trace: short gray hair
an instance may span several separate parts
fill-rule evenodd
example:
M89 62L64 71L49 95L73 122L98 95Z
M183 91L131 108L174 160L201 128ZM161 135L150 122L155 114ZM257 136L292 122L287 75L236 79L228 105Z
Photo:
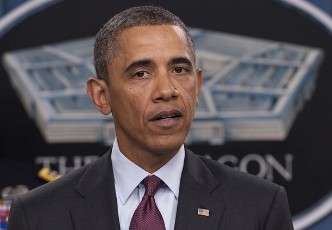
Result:
M123 30L137 26L162 25L171 25L178 26L185 32L187 39L189 47L195 57L193 41L188 29L180 18L169 11L160 7L150 6L142 6L138 7L133 7L123 11L117 14L110 19L101 29L97 34L94 46L94 60L97 78L103 79L108 83L108 67L114 57L115 57L118 46L117 45L117 39L119 35Z

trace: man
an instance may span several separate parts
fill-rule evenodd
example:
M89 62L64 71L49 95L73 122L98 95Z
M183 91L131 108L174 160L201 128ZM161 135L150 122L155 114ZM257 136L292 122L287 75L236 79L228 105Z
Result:
M53 182L27 193L13 202L7 230L56 230L157 229L217 229L240 230L246 229L285 230L293 229L286 194L282 187L195 155L183 145L184 140L190 128L198 101L202 80L201 70L196 68L195 53L189 32L180 19L162 8L148 6L131 8L116 15L101 29L96 38L95 47L95 63L97 76L88 80L87 91L97 109L104 115L112 114L117 137L111 150L97 161L81 168Z

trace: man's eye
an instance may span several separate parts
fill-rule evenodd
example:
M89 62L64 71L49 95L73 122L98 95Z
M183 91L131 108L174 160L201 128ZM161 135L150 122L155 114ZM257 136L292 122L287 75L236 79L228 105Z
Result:
M145 77L148 76L148 73L144 71L140 71L138 72L133 76L135 76L139 78Z
M174 72L179 74L182 73L186 72L186 69L182 67L175 67L174 70Z

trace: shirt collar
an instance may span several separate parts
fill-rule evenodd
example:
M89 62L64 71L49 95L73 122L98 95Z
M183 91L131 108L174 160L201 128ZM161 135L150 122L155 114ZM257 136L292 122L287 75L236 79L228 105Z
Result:
M111 157L113 169L115 184L119 192L119 197L122 204L125 204L131 194L134 190L144 178L150 174L132 162L122 154L119 148L118 143L116 138L112 148L112 153ZM163 166L153 174L157 176L162 180L163 180L173 193L177 199L179 195L180 180L184 163L185 153L184 146L182 145L176 155Z

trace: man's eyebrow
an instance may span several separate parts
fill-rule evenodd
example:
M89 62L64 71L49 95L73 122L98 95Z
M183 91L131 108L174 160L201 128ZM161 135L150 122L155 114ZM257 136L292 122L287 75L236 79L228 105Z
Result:
M187 64L191 66L193 66L193 64L191 60L186 57L174 57L176 58L172 58L170 61L170 64Z
M140 59L142 60L137 60L129 64L126 68L124 72L128 72L132 69L136 68L137 67L141 67L150 66L152 64L152 60L148 59Z

